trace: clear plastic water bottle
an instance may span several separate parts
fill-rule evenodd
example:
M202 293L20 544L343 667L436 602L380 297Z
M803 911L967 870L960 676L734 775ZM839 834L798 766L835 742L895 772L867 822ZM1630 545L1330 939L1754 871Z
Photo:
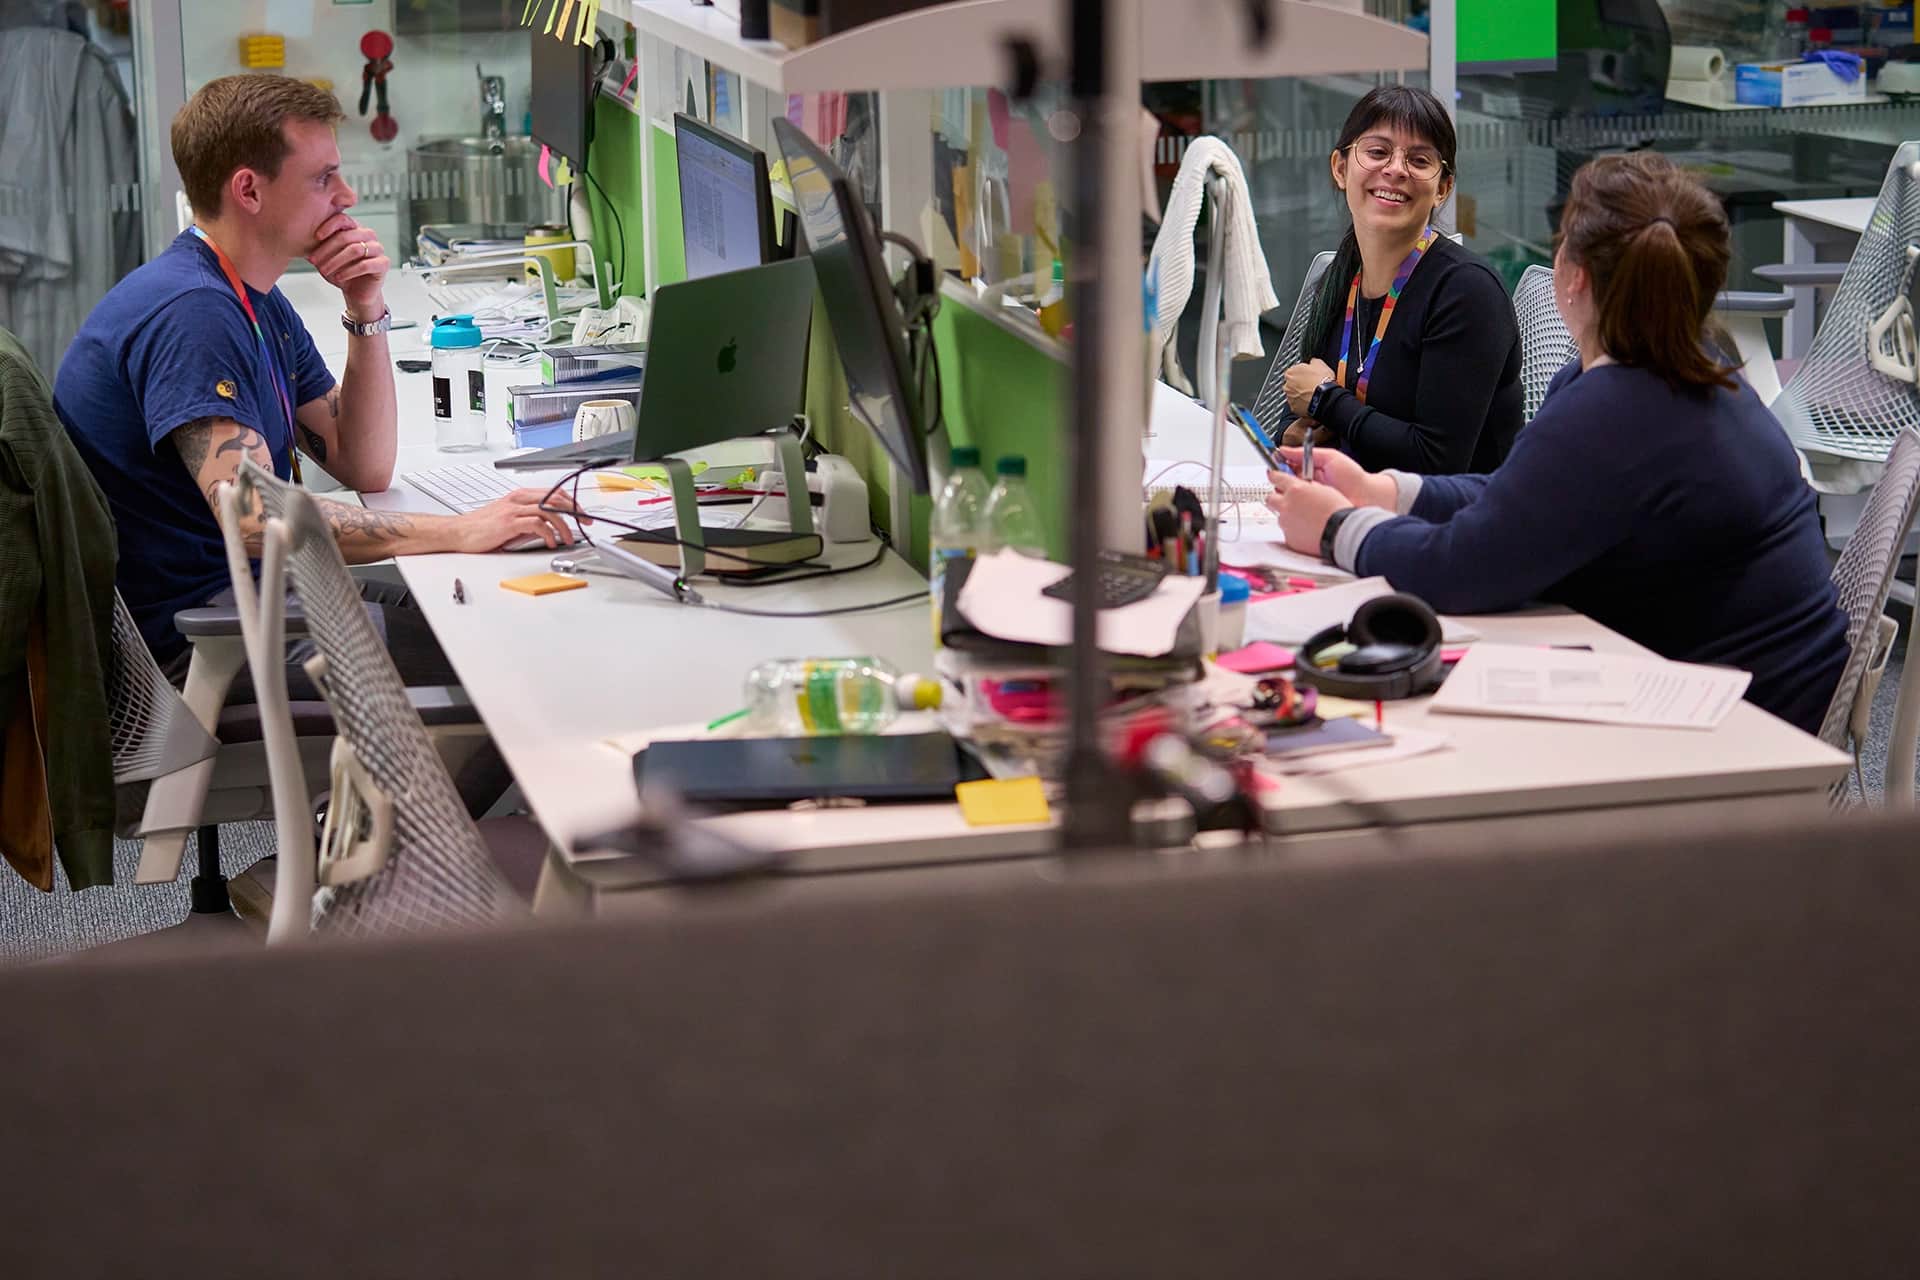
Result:
M470 315L444 316L436 322L430 336L432 386L437 445L443 451L463 451L483 448L486 434L486 403L482 347L483 335Z
M816 659L777 659L759 664L747 676L745 694L749 723L756 731L782 736L798 736L879 733L904 710L938 709L942 692L939 682L912 674L903 675L886 662L872 656Z
M1807 8L1788 8L1785 16L1784 31L1775 56L1778 61L1786 62L1799 61L1808 50L1811 13Z
M976 447L953 447L949 477L937 499L930 520L930 590L933 613L933 637L936 648L940 643L942 606L947 568L953 563L974 558L986 541L985 509L990 487L980 465L980 453Z
M989 550L1013 549L1023 554L1045 559L1047 550L1037 507L1026 484L1026 459L1018 454L1000 458L996 465L998 479L988 497L985 510Z

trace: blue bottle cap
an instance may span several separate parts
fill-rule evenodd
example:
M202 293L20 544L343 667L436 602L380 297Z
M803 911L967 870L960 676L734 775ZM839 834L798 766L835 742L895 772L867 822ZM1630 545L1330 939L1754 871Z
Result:
M436 322L431 333L430 344L433 349L462 349L478 347L482 344L483 336L471 315L453 315L439 318Z
M1250 585L1243 577L1222 573L1219 578L1220 604L1227 605L1246 602L1250 597Z

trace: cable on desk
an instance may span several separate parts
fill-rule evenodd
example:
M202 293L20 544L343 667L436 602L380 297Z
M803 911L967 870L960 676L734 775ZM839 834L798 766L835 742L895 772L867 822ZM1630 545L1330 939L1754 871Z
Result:
M712 548L694 547L711 556L774 571L776 576L724 580L726 585L743 589L792 584L843 575L874 567L882 560L892 544L886 533L872 526L879 545L870 558L857 564L836 567L816 561L797 562L795 566L763 566L744 557ZM704 607L750 616L804 618L836 616L887 608L927 597L923 590L885 600L822 610L788 611L761 610L706 600L700 602ZM580 508L577 496L580 477L603 464L588 463L560 478L539 501L539 510L553 514L574 516L576 523L585 514ZM606 516L584 516L590 521L602 521L683 549L695 545ZM556 494L570 483L573 487L569 496L576 510L570 511L550 505ZM578 526L582 542L597 549L597 545L582 525ZM807 571L796 573L779 571L797 567Z

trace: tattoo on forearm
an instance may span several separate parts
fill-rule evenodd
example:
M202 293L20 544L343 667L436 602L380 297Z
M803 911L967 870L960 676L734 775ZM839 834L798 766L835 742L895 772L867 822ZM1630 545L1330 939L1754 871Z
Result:
M303 448L315 461L323 465L327 462L327 450L325 438L301 424L299 431Z
M331 502L322 502L319 507L338 541L350 538L366 538L384 540L400 538L411 534L415 527L413 521L403 514L375 511L363 507Z
M191 475L197 480L201 469L206 461L210 451L212 427L218 419L211 417L203 417L178 426L168 436L183 464Z
M336 421L340 415L341 399L340 390L337 384L327 393L326 400L330 415Z

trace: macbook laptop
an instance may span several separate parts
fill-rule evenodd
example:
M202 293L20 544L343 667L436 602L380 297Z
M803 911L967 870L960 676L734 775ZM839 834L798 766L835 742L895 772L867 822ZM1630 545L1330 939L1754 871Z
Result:
M496 460L495 467L507 470L542 470L645 461L787 425L801 408L814 287L813 262L803 257L663 286L654 293L647 360L634 432L594 438Z

